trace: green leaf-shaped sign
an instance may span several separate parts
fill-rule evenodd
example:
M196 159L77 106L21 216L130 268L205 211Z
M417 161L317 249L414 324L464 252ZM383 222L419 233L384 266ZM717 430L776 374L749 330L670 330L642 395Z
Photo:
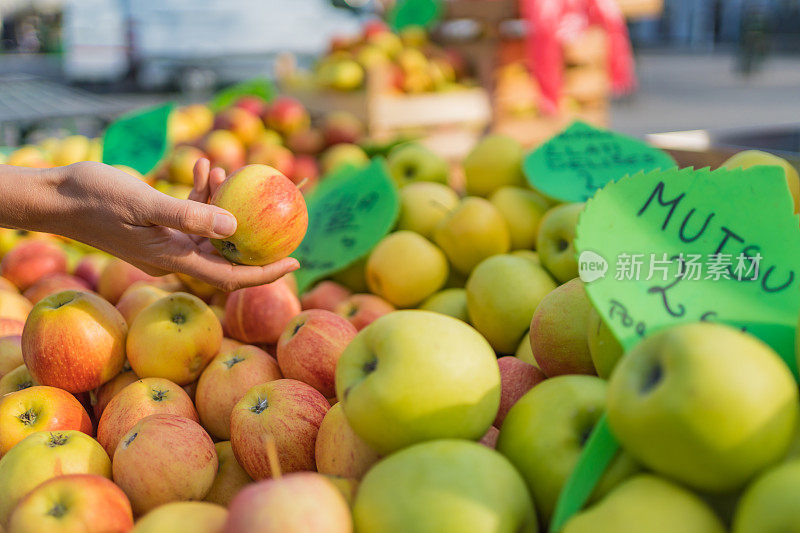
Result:
M400 30L408 26L414 26L431 27L438 23L443 14L443 9L442 0L397 0L394 7L390 12L388 17L391 27L396 30Z
M358 169L348 166L325 178L308 197L309 223L305 238L293 255L301 263L301 269L295 273L300 291L305 290L311 283L343 268L367 254L392 229L399 212L399 196L383 160L376 157L368 167Z
M742 329L762 339L778 353L797 376L794 350L797 321L800 310L800 229L784 174L780 167L760 166L744 170L674 169L638 174L609 185L588 202L579 220L576 243L580 272L590 299L626 351L652 332L681 323L705 320L725 323ZM569 517L581 508L619 447L603 417L598 423L572 475L561 494L550 531L558 531Z
M243 96L256 96L268 102L273 99L275 92L275 88L272 82L266 78L256 78L233 85L222 90L215 95L210 104L211 110L218 111L230 106Z
M173 108L172 104L164 105L124 115L109 126L103 137L103 163L112 165L116 164L129 166L142 174L147 174L158 164L165 154L168 145L167 138L167 125L169 115Z
M562 202L582 202L587 200L608 183L637 172L674 167L676 162L666 153L634 138L607 130L597 128L577 120L561 133L553 137L528 155L524 162L524 171L529 183L544 194Z

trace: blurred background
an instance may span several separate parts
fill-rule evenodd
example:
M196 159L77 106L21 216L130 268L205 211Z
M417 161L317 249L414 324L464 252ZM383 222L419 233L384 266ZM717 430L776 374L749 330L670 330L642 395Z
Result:
M96 135L110 118L128 110L170 99L183 103L207 100L220 87L255 77L284 78L284 87L300 87L285 81L306 72L319 75L321 61L340 51L354 54L362 52L337 43L361 32L364 25L392 8L390 1L363 0L0 0L0 145L18 145L61 130ZM605 81L593 89L590 69L565 70L567 85L575 78L577 96L559 101L559 111L567 108L596 122L633 135L696 129L726 130L792 125L800 114L800 0L617 0L631 39L637 81L634 89L616 96ZM537 128L524 114L541 117L532 96L537 80L529 76L530 17L525 17L516 0L445 0L445 12L430 37L445 52L454 48L468 71L465 83L483 87L491 94L493 120L499 131L521 131L523 137ZM590 64L590 50L608 50L601 40L587 39L575 56ZM530 145L553 127L531 133ZM407 78L401 92L418 92ZM359 91L369 83L358 78ZM362 67L370 60L357 57Z

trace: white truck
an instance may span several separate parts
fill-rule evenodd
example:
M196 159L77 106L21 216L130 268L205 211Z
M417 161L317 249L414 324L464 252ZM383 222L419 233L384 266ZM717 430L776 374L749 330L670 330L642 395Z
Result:
M301 58L315 56L324 51L333 35L352 34L358 31L363 18L352 10L334 7L329 0L65 0L63 33L65 74L70 80L88 82L115 82L133 74L138 84L145 89L155 89L176 83L183 90L204 89L212 85L272 74L274 60L281 52L291 52Z

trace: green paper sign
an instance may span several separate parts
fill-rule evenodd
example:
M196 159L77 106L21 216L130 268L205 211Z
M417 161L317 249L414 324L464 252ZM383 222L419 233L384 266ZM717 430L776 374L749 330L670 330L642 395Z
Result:
M442 0L397 0L388 17L391 27L397 31L409 26L420 26L429 28L437 24L443 15L443 10Z
M275 94L275 88L272 82L266 78L257 78L233 85L218 92L210 102L210 106L215 112L228 107L235 103L241 96L257 96L268 102L272 100Z
M144 175L151 171L162 159L168 146L167 137L167 128L168 118L173 108L173 104L167 104L122 116L108 127L103 138L103 163L111 165L119 164L129 166Z
M675 161L666 153L634 138L607 130L597 128L577 120L561 133L553 137L527 156L523 166L528 182L534 187L551 198L565 202L585 202L607 183L637 172L671 168L676 165Z
M794 352L797 319L800 312L800 222L793 212L793 202L783 173L779 167L759 166L744 170L674 169L637 174L609 185L588 202L579 220L576 243L579 254L579 267L588 295L626 351L652 332L681 323L706 320L725 323L753 334L774 348L797 377L798 373ZM550 531L559 531L570 517L581 508L619 448L604 417L599 421L572 475L561 494Z
M315 281L341 269L364 256L391 230L399 213L399 196L383 160L376 158L365 168L346 167L326 177L308 197L309 225L305 238L293 255L301 263L301 268L295 273L300 291L303 291Z

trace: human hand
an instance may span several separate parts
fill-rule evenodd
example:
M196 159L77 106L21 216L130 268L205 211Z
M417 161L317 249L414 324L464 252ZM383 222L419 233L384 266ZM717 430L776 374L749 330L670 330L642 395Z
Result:
M195 184L188 200L179 200L161 193L127 173L101 163L83 162L52 170L61 173L55 180L55 194L50 199L56 216L49 221L42 220L43 230L67 236L117 256L150 274L158 276L174 272L184 273L229 292L239 288L269 283L300 267L296 259L286 258L264 267L232 265L218 254L207 238L226 238L236 231L236 219L228 212L207 203L215 191L225 179L224 170L217 168L211 170L208 159L199 159L194 168Z

